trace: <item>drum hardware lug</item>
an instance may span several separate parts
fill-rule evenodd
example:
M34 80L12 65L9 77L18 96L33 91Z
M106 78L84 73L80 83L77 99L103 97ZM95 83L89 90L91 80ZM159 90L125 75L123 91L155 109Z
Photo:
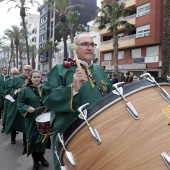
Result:
M126 82L121 82L119 83L113 84L113 87L116 89L112 92L115 94L117 94L118 93L124 100L126 102L127 108L126 108L129 113L130 113L133 118L137 120L141 118L140 117L136 110L135 109L130 102L127 101L123 94L123 88L122 87L118 87L118 86L123 84Z
M126 108L133 118L137 120L141 118L140 117L135 109L130 102L128 102L126 103L127 107L128 108Z
M62 165L58 155L57 152L56 146L55 148L55 153L57 158L60 165L60 169L63 170L68 170L65 168L67 167Z
M154 77L152 77L149 73L145 73L143 74L139 77L148 76L147 79L149 81L157 85L161 90L161 92L160 93L163 98L169 103L170 103L170 96L168 92L164 89L156 82Z
M93 129L89 124L87 120L85 115L84 115L83 111L82 111L85 106L89 104L90 103L87 103L83 105L78 108L79 113L80 111L81 116L85 121L92 136L98 145L101 144L101 139L96 129Z
M75 166L75 163L74 158L71 152L67 151L65 147L64 142L61 136L60 137L60 133L58 133L58 138L63 147L65 151L66 156L69 161L71 164L71 165Z
M170 158L166 152L163 152L161 155L162 158L166 165L167 165L168 169L170 169Z
M83 112L84 115L87 120L87 112L86 108ZM84 120L84 119L81 113L78 115L79 118Z

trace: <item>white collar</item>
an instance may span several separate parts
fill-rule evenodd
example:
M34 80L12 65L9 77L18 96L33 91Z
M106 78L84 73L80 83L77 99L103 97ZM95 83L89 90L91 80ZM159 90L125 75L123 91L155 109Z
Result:
M80 60L79 60L82 65L84 65L89 68L91 65L92 67L92 61L89 65L87 62Z

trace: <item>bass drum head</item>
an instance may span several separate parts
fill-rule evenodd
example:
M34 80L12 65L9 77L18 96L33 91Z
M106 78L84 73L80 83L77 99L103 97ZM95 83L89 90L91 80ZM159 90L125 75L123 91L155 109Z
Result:
M139 91L132 94L126 96L126 98L134 107L140 116L140 120L135 120L126 109L126 105L125 100L121 99L100 112L92 119L89 121L90 127L91 126L97 130L99 134L102 141L101 145L97 145L90 133L86 124L70 139L67 142L66 149L72 153L75 161L76 166L74 167L71 165L65 156L63 151L61 155L64 164L68 170L166 170L168 169L166 165L161 156L162 153L165 152L170 155L170 126L168 126L169 120L165 113L160 109L170 105L160 94L160 90L157 86L153 86ZM166 85L162 87L170 94L170 85Z

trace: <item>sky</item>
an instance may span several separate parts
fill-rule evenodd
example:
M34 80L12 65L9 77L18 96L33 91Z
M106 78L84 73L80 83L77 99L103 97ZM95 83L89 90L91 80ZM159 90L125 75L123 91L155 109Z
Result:
M0 5L0 23L1 21L0 30L0 38L3 35L5 30L7 29L11 29L11 25L19 26L21 21L20 18L20 9L18 8L13 8L8 12L7 12L10 7L15 7L15 3L11 2L7 4L5 3L7 2L1 2ZM37 14L39 14L36 9L36 7L32 7L28 10L27 11L28 13ZM97 4L99 5L100 4L100 0L97 0ZM43 1L42 0L38 0L41 5Z

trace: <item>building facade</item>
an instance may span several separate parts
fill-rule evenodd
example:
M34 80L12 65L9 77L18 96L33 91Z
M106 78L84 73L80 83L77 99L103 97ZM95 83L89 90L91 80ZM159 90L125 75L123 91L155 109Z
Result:
M40 35L39 42L40 48L44 46L42 45L48 40L52 40L53 42L58 41L58 42L62 41L62 36L59 30L56 26L57 23L60 22L59 14L56 12L52 10L48 10L49 8L50 7L46 4L43 4L41 8L40 17ZM79 8L74 9L74 11L78 11L80 13L80 17L78 21L78 25L79 24L87 25L87 22L91 21L93 19L97 16L97 0L92 0L94 1L88 0L70 0L70 5L79 4L85 5L84 6L84 8L77 9ZM40 64L39 69L43 72L47 72L48 70L48 53L44 53L46 54L40 55L39 60ZM54 1L52 0L51 1L52 6L54 6Z
M162 43L163 21L163 0L120 0L117 2L124 2L127 8L129 8L133 11L133 15L123 18L127 21L132 24L134 24L136 29L129 35L123 27L119 27L118 31L119 45L119 52L118 56L119 72L132 72L139 76L145 72L150 72L153 76L157 77L161 75L162 57ZM107 29L100 31L101 39L101 44L99 48L100 54L101 54L100 61L101 66L103 66L106 72L113 74L114 70L114 63L113 37L108 33ZM105 2L111 2L111 0L101 0L101 4L104 5Z

